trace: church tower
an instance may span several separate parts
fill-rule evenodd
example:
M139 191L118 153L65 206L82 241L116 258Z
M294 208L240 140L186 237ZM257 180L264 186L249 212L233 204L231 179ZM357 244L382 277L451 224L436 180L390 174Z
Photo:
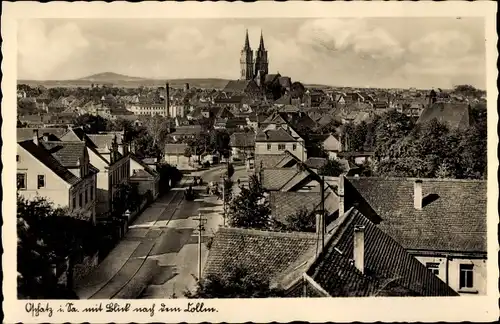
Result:
M265 48L263 36L262 32L261 30L261 34L259 47L257 51L256 50L255 68L254 75L256 75L260 72L261 75L264 76L268 74L268 68L269 64L268 59L268 53L266 49Z
M245 44L244 47L241 52L240 63L240 79L243 80L249 80L253 79L254 74L253 73L253 52L251 48L250 49L250 44L248 34L248 29L246 32Z

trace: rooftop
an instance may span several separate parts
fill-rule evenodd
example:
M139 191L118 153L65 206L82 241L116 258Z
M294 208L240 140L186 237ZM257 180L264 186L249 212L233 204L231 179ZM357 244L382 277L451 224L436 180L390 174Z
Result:
M486 181L474 180L422 179L422 210L417 210L414 206L414 187L416 178L382 178L348 177L346 183L346 198L348 189L355 189L377 213L383 219L379 226L407 249L467 252L486 252L487 218L486 206L487 200L487 190Z

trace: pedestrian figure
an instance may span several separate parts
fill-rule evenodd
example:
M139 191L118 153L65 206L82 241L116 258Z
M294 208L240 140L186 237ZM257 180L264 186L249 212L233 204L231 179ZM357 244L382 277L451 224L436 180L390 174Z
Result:
M237 184L240 185L240 181L241 183L240 179L237 179Z

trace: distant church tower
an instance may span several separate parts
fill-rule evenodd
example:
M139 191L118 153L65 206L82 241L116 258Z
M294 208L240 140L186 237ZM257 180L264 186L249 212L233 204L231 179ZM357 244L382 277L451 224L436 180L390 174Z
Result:
M268 69L269 65L268 58L268 53L266 49L265 48L262 32L261 30L261 34L259 47L257 51L256 52L255 67L254 76L257 76L259 73L264 76L268 74Z
M251 48L250 49L250 44L248 34L248 29L246 32L245 44L244 47L241 52L240 63L240 73L241 71L240 78L242 80L249 80L253 79L254 75L253 62L253 52Z

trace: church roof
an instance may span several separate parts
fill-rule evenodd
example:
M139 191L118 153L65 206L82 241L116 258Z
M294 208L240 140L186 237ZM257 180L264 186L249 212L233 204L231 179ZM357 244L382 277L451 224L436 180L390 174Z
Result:
M255 81L251 80L230 80L226 85L223 91L228 92L245 92L248 88L250 84L251 83Z

